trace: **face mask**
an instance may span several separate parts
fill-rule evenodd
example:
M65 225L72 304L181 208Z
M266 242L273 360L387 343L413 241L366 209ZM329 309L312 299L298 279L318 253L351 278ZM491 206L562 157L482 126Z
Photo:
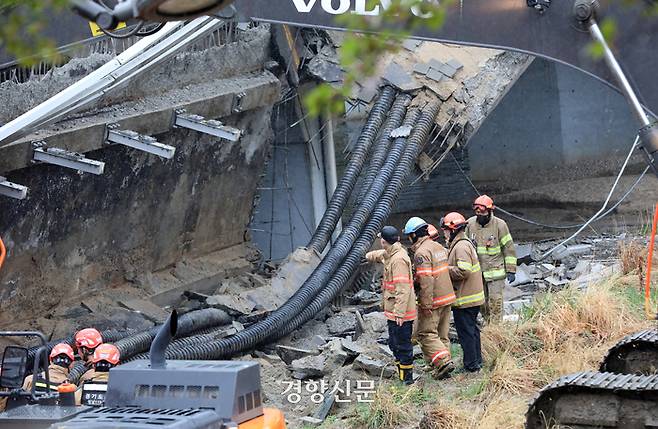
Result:
M484 226L485 225L489 222L491 218L491 214L489 213L485 214L487 215L476 215L477 221L480 225Z

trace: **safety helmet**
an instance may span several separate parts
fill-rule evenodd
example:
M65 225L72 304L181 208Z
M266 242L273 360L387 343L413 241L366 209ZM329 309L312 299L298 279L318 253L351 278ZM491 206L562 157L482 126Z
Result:
M111 344L102 344L95 349L92 361L95 364L101 361L105 361L113 365L117 365L120 360L120 353L117 347Z
M433 225L432 224L428 224L428 234L431 240L437 240L439 237L439 232L437 228Z
M476 206L480 206L483 207L488 210L494 209L494 204L493 199L486 195L481 195L474 200L473 204L473 208L474 210Z
M392 226L388 225L384 226L378 236L383 239L390 244L394 244L400 240L400 235L398 229Z
M85 328L76 333L75 338L75 344L77 349L80 350L80 348L84 347L88 349L94 349L104 342L99 331L93 328Z
M443 229L458 230L466 225L466 220L462 214L455 212L451 212L446 215L441 221L441 226Z
M70 361L74 361L74 352L71 346L65 343L59 343L53 347L50 353L49 358L51 362L60 355L64 355L70 359Z
M404 229L404 234L408 235L413 233L424 226L425 226L429 225L422 218L416 217L411 217L407 222Z

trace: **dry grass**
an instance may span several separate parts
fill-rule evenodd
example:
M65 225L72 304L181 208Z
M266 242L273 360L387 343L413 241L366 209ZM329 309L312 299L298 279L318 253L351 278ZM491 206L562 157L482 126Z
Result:
M454 406L454 404L441 402L432 408L431 408L426 411L418 426L421 429L443 429L466 428L473 427L475 423L473 417L468 415L464 410Z
M512 429L524 427L527 403L540 388L562 375L583 370L595 370L609 347L625 335L647 328L651 324L643 319L642 302L635 276L612 278L600 284L591 285L585 292L572 288L567 288L559 292L538 297L518 324L496 324L487 326L482 333L483 350L486 366L476 390L471 394L441 399L425 411L419 429L497 429L501 428ZM467 382L456 377L452 382L463 383Z
M490 325L483 331L483 352L492 372L487 388L489 393L519 395L530 393L555 378L573 372L597 368L600 360L610 346L625 335L645 328L647 324L637 306L640 301L629 299L629 294L637 296L638 292L633 288L629 289L619 278L613 278L608 281L590 286L585 293L573 288L568 288L557 293L538 298L523 322L513 327L504 324Z
M621 262L622 273L627 274L634 273L642 275L645 269L646 263L646 258L647 250L645 245L636 240L621 240L618 244L620 262Z
M415 411L426 399L421 385L415 385L408 387L395 384L383 384L377 390L373 398L373 402L356 409L356 413L351 422L354 427L369 429L390 428L405 427L406 424L417 420L418 417Z

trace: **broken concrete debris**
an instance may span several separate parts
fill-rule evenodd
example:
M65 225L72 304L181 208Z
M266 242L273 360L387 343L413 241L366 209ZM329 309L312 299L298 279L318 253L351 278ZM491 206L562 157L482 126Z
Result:
M402 46L406 49L410 51L415 51L416 49L422 42L418 40L414 39L406 39L402 44Z
M355 333L357 329L357 320L355 314L351 312L341 312L326 320L325 324L326 323L329 333L335 336L344 336L351 335Z
M281 359L289 366L293 361L299 360L306 357L318 355L320 350L312 350L304 349L281 345L276 345L276 352Z
M387 363L381 360L370 358L364 355L359 355L355 360L353 364L353 369L358 370L362 370L375 377L393 378L397 376L397 370L391 363Z
M290 367L293 378L299 379L318 378L329 374L338 368L342 367L348 358L348 353L343 350L340 340L333 340L324 346L324 352L318 355L305 357L292 361Z

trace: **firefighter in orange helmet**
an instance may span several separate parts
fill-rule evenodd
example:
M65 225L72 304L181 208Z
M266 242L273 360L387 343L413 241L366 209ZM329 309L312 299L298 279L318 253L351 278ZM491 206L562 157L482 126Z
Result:
M493 214L495 208L493 200L488 195L483 195L475 199L473 206L475 215L467 220L466 236L475 244L484 279L485 303L483 310L484 315L488 322L502 320L503 308L503 293L506 278L509 283L514 282L517 264L516 254L513 240L506 222Z
M119 364L120 358L120 353L117 347L111 344L101 344L95 350L92 359L94 367L94 375L92 378L85 380L81 387L81 393L79 397L78 403L83 405L98 406L104 406L105 396L109 379L109 372L111 368Z
M464 232L467 223L465 218L459 213L453 212L448 214L440 221L449 249L448 260L449 272L457 298L452 307L454 320L460 344L463 350L463 361L465 371L476 372L482 368L482 361L480 335L480 330L477 324L477 317L481 306L484 302L484 296L483 283L477 254L472 242L466 236Z
M104 342L99 331L93 328L85 328L75 334L75 344L79 357L85 364L88 369L82 376L80 380L81 383L93 377L94 376L93 361L92 362L94 351Z
M431 224L428 224L428 234L431 240L436 241L440 238L439 230L433 225Z
M449 347L450 308L456 298L448 271L447 252L442 245L432 240L429 235L429 225L422 219L418 217L411 217L405 227L404 232L412 243L411 250L413 254L414 279L418 298L418 325L417 334L425 360L433 369L433 377L437 379L446 378L454 369Z
M53 392L58 392L58 386L68 380L69 376L69 372L74 361L74 351L70 345L63 343L59 343L52 348L49 357L50 364L48 368L49 386L46 382L44 373L38 374L35 378L33 374L28 376L24 379L23 388L26 390L31 390L34 384L35 391L45 393L50 391Z

